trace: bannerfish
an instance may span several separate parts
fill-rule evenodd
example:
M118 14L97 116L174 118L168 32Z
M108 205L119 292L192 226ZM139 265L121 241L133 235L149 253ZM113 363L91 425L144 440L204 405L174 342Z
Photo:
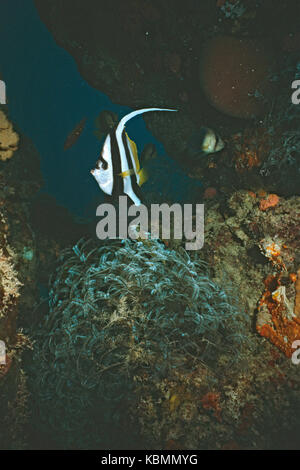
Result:
M64 150L66 150L68 149L75 144L77 140L81 134L85 126L86 122L86 118L83 118L75 127L70 133L67 137L64 144Z
M128 121L138 115L151 111L178 111L173 109L153 108L146 108L131 112L123 117L115 128L107 135L95 168L91 172L103 192L113 197L126 194L136 206L141 204L141 196L140 187L147 179L147 175L144 169L140 168L136 144L131 140L125 131L125 126Z
M225 145L222 139L211 129L206 127L202 127L199 131L190 138L187 144L188 149L188 153L189 153L191 157L196 158L200 155L205 155L215 153L221 151Z

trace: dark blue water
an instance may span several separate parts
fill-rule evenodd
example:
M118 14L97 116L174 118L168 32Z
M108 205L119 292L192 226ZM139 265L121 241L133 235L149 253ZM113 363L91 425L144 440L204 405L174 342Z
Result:
M0 72L6 83L9 114L20 130L32 139L40 154L42 171L45 183L43 191L53 195L57 201L75 214L90 216L94 215L95 206L103 200L103 196L89 170L94 167L101 144L93 133L95 117L104 109L112 110L122 116L130 111L130 108L114 105L107 96L88 85L79 74L75 61L65 50L57 46L52 36L41 21L32 0L0 0L1 27L0 32ZM137 143L139 152L147 142L152 142L157 145L159 157L152 165L152 177L143 187L144 192L154 191L160 198L162 203L166 199L176 202L188 202L192 200L193 195L199 184L186 176L173 160L166 156L162 145L157 142L146 129L143 119L139 116L128 125L128 134ZM86 127L75 145L65 152L62 147L68 134L83 117L87 117Z

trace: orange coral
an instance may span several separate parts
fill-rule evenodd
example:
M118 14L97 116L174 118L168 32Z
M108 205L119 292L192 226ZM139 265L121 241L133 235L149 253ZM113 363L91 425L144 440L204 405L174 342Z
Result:
M281 253L281 249L280 245L271 240L267 239L261 241L261 249L266 257L270 259L272 263L277 269L282 270L286 270L286 267L282 258Z
M266 129L261 128L257 129L248 128L242 133L235 134L232 138L233 152L233 159L236 171L239 173L243 173L261 165L265 155L268 151L270 147L270 140ZM261 196L260 191L257 195Z
M219 403L220 397L220 393L208 392L203 396L201 400L203 408L206 409L213 409L214 411L214 416L218 419L216 420L221 421L221 408Z
M252 169L254 167L258 167L261 163L259 159L258 155L256 151L251 151L246 149L242 154L241 152L236 160L236 170L239 172L244 172L244 171Z
M266 199L262 199L260 202L260 207L259 205L260 210L264 211L270 208L271 207L275 207L279 202L279 197L275 194L269 194L269 195Z
M288 357L292 356L293 350L292 345L295 340L300 339L300 319L292 317L285 296L285 291L280 282L280 273L275 276L268 276L266 280L264 281L266 289L259 303L256 329L260 335L268 339Z

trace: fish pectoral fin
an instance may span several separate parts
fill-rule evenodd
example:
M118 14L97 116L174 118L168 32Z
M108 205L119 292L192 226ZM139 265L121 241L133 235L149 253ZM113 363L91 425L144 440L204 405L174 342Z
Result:
M146 182L148 180L149 176L147 170L143 168L144 169L142 169L138 172L139 180L139 186L143 186L141 185Z
M147 170L143 169L142 169L137 172L139 179L138 185L140 186L148 180L148 174ZM135 173L134 169L129 169L118 174L123 178L125 178L125 177L134 175Z

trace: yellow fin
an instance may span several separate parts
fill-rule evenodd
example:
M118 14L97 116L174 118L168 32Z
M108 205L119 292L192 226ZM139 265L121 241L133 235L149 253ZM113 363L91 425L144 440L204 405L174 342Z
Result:
M140 168L140 164L138 156L137 147L134 141L130 139L127 133L126 132L126 136L130 145L133 157L135 162L137 175L139 176L139 186L140 186L148 180L148 174L146 170ZM133 169L120 173L123 178L127 176L135 174Z
M132 152L134 158L137 171L139 174L140 166L140 165L138 157L137 147L134 141L130 139L127 133L126 132L126 136L129 142Z
M135 174L134 169L129 169L131 170L127 170L120 173L118 174L123 178L127 177L125 176L130 176Z
M139 180L139 186L143 186L141 185L147 181L149 176L147 170L143 168L144 169L141 169L138 173L140 179Z

